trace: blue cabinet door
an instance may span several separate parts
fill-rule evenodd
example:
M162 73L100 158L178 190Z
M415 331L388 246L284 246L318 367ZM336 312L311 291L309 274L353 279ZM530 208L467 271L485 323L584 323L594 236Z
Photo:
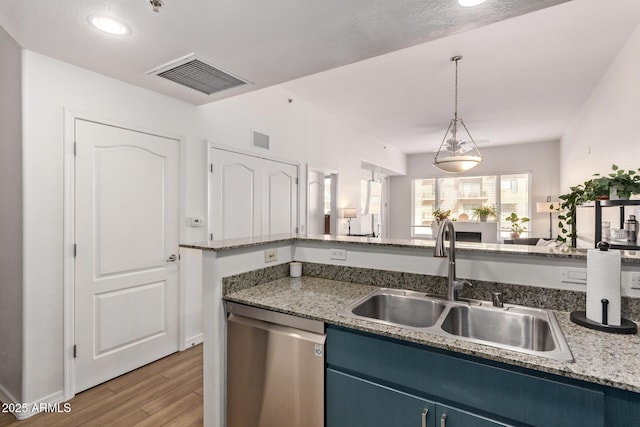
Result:
M432 427L436 426L434 403L416 396L374 383L340 372L327 368L326 375L326 427Z

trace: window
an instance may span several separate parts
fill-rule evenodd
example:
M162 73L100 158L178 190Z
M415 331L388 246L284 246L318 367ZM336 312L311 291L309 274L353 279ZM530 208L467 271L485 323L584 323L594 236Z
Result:
M412 237L431 237L431 223L433 219L433 212L437 209L451 210L451 218L456 219L463 213L467 215L470 220L475 220L473 209L483 205L496 207L498 211L498 217L500 238L509 238L510 223L503 220L513 211L520 217L530 217L529 195L530 177L529 173L516 174L492 175L471 177L419 179L412 180L412 206L411 233Z
M433 213L436 208L436 179L422 179L412 181L413 192L412 227L412 236L421 237L427 237L431 235L431 223L433 219Z

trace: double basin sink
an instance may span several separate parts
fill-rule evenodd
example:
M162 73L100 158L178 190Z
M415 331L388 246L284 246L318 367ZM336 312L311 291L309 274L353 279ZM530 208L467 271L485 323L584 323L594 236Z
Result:
M493 307L491 303L479 301L451 301L419 292L382 288L350 304L338 313L343 316L377 322L392 326L452 337L467 341L568 362L574 361L572 355L553 312L546 310L506 304L502 307Z

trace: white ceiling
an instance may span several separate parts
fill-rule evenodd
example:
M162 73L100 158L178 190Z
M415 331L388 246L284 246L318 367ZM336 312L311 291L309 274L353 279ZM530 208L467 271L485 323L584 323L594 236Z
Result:
M436 149L453 112L453 67L447 58L458 53L465 57L460 64L460 112L475 139L497 144L538 141L558 138L623 44L640 21L640 1L564 0L488 0L484 5L470 9L458 7L456 0L353 0L310 2L295 0L166 0L160 14L153 13L145 0L0 0L0 24L25 48L198 105L283 82L286 88L354 124L372 138L395 146L408 153ZM192 52L222 69L255 83L208 96L146 73L152 69ZM133 31L128 37L108 36L88 25L88 15L104 14L121 18Z
M640 24L640 0L575 0L563 4L325 72L284 84L287 88L358 127L363 133L408 153L437 151L454 111L454 65L449 59L454 55L463 55L459 65L459 113L480 147L520 143L547 141L559 139L635 28Z

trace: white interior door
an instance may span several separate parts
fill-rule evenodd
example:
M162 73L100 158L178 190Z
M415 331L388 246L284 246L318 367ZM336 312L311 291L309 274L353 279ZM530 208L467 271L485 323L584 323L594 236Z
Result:
M308 222L307 226L309 235L323 235L325 230L324 219L324 215L325 177L323 172L308 171Z
M297 221L297 167L293 165L267 160L262 160L263 206L263 236L296 233Z
M218 240L251 237L258 237L286 233L295 233L297 225L297 184L298 168L293 165L220 149L211 148L210 180L209 184L210 192L209 208L210 240Z
M259 178L261 174L261 166L260 159L224 150L214 150L215 154L211 156L212 162L211 174L210 215L211 232L216 240L240 238L254 236L260 236L262 232L261 212L262 212L261 182Z
M178 270L174 254L178 254L179 180L179 141L88 121L75 120L76 159L76 200L75 211L77 252L75 266L75 342L78 350L75 368L75 389L76 393L160 358L178 350Z

